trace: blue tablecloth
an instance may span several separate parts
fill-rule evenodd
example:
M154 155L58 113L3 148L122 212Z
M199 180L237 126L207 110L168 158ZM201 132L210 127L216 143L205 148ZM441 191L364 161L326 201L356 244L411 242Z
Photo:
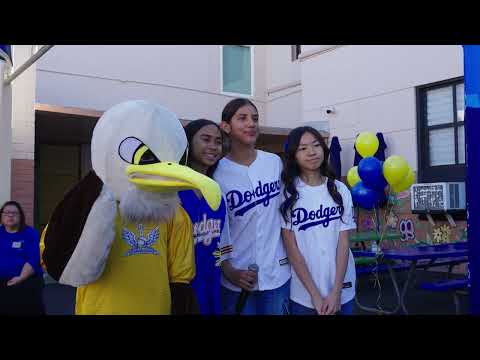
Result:
M396 249L387 249L383 250L381 256L386 259L409 260L434 259L443 258L460 257L464 257L468 256L468 249L465 241L460 243L424 246ZM377 254L371 251L355 251L351 251L355 257L375 257Z

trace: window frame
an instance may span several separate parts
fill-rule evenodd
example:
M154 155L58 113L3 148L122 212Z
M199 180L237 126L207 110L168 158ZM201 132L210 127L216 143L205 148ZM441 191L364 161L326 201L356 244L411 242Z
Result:
M465 181L466 172L465 169L465 163L459 165L458 132L458 127L464 125L464 121L458 121L457 116L457 101L456 86L460 84L464 84L464 76L454 78L424 85L416 86L417 116L417 146L418 160L418 181L423 183L438 182L448 182ZM447 87L452 88L453 114L453 123L443 124L428 126L427 111L427 99L426 97L427 91ZM446 165L430 166L429 137L429 132L432 130L444 129L445 128L454 128L455 154L455 164Z
M224 66L223 55L223 49L225 45L220 45L220 94L224 95L236 97L253 98L255 93L254 74L254 51L255 45L236 45L230 44L226 46L241 46L250 48L250 65L251 89L250 87L251 93L249 94L238 93L232 92L224 91L223 75Z

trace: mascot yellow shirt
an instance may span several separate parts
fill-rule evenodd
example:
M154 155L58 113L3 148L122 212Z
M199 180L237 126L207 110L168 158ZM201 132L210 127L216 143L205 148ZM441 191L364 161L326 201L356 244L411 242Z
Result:
M122 315L146 315L150 314L167 315L171 313L171 298L169 282L188 283L195 277L194 252L192 236L192 226L189 218L183 208L179 207L174 218L167 223L149 224L124 224L117 211L116 224L116 235L105 266L104 272L96 282L77 288L76 301L76 315L99 315L103 314Z

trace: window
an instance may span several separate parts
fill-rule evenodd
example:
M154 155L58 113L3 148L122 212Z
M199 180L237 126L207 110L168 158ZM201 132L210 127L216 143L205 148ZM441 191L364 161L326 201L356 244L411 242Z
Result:
M418 177L420 182L465 181L465 144L464 121L464 88L463 77L428 85L417 88L418 114L417 124L419 172Z
M252 88L253 78L252 64L253 62L253 50L251 46L229 45L223 45L222 50L222 92L252 96L253 94L253 86Z
M293 61L297 60L301 52L301 45L291 45L292 51L292 61Z

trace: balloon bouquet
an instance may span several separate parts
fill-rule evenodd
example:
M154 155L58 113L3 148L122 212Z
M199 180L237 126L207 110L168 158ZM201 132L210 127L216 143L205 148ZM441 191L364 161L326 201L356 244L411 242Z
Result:
M407 162L403 157L396 155L390 156L383 162L372 156L377 152L379 145L378 139L372 132L362 132L358 136L355 142L355 147L358 152L363 158L358 165L351 168L347 174L347 181L351 188L352 199L355 206L369 210L375 209L378 221L378 208L392 197L386 195L397 194L410 188L415 181L415 174ZM377 231L379 231L379 223L377 220Z

